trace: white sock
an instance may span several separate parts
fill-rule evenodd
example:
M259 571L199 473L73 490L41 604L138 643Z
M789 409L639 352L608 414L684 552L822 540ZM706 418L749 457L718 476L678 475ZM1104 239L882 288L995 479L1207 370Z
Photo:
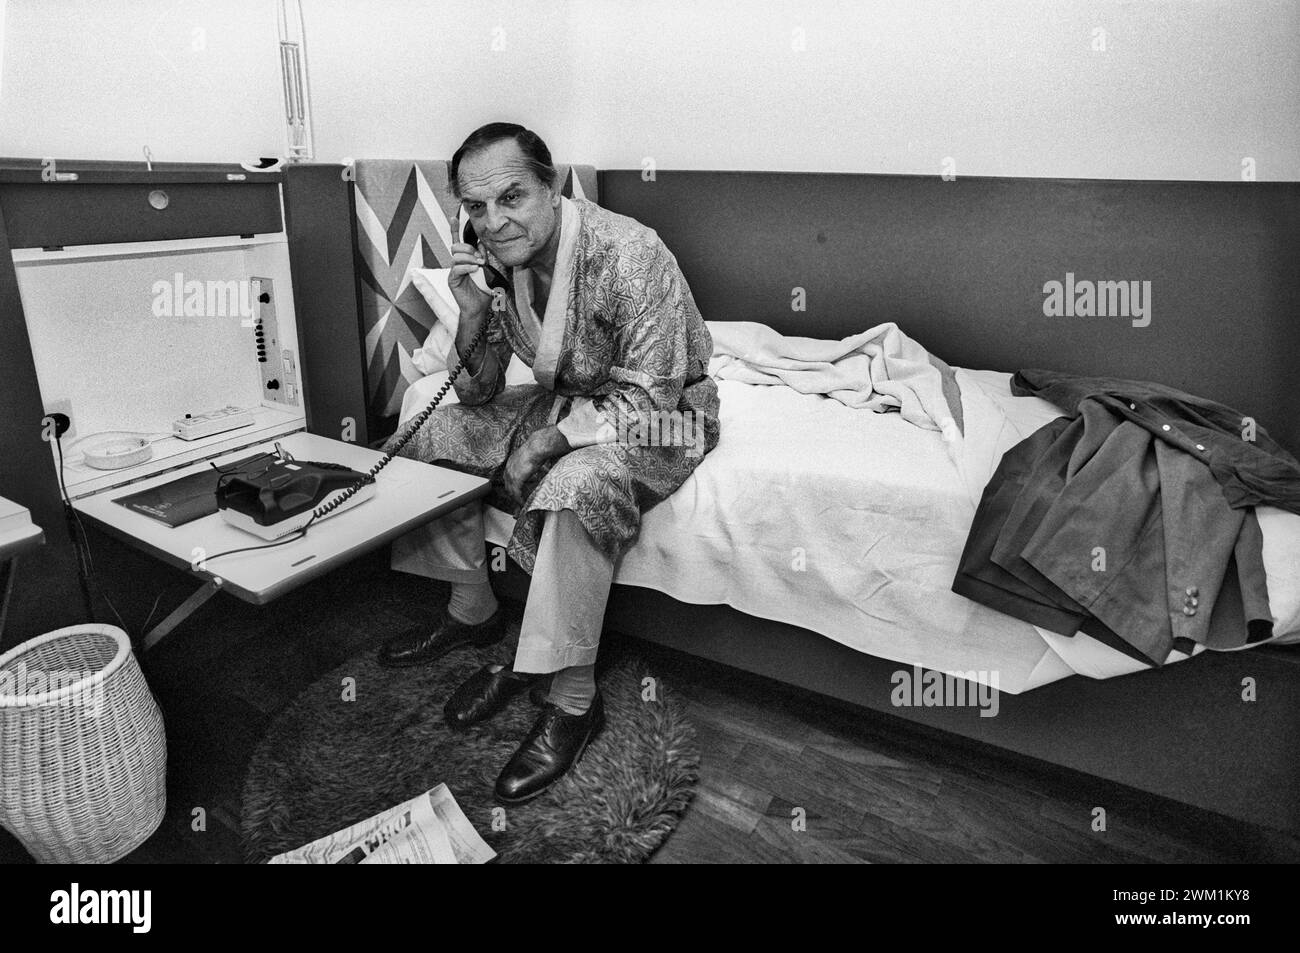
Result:
M556 673L552 680L547 700L571 715L581 715L588 710L596 694L595 665L584 665L565 668Z
M475 625L485 622L497 611L499 605L492 590L490 582L474 583L457 583L452 583L450 600L448 606L449 613L453 619L466 624Z

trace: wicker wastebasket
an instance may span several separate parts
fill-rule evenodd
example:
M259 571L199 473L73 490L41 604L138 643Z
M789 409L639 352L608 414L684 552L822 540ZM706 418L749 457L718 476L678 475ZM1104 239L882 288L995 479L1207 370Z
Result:
M115 626L88 624L60 629L21 644L0 657L0 821L40 863L111 863L135 849L157 829L165 812L166 746L162 715L146 683L125 632Z

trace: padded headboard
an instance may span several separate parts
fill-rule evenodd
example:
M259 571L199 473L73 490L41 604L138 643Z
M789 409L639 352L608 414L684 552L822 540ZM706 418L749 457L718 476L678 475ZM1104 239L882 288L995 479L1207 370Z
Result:
M1160 382L1228 404L1255 419L1295 453L1300 445L1300 184L1024 179L852 174L661 171L649 182L637 171L601 171L602 205L656 228L680 262L706 320L757 320L788 334L836 339L889 320L953 365L1011 371L1027 366ZM1127 317L1047 317L1044 284L1069 280L1151 282L1151 322L1139 328ZM792 310L796 288L803 288L806 311Z
M434 322L434 315L408 276L411 269L451 267L449 217L456 215L459 205L449 190L449 160L402 160L360 159L353 164L356 229L356 260L370 418L386 432L392 432L407 385L421 376L410 362L410 351L421 346ZM596 172L593 166L557 164L566 197L578 196L598 201Z

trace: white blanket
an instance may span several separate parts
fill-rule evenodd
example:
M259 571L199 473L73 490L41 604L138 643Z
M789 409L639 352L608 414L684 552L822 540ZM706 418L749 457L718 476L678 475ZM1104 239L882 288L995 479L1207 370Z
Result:
M955 426L954 415L945 398L942 374L927 351L892 323L883 323L861 333L836 341L782 335L766 325L752 322L708 322L714 341L714 355L709 368L712 377L754 384L785 385L802 394L824 394L850 407L882 412L897 408L904 420L926 429L941 430Z

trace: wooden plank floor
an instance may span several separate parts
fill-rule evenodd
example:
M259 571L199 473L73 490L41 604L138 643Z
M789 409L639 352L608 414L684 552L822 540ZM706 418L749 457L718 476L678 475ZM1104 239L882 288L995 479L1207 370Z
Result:
M892 718L853 710L812 695L632 640L612 637L602 649L608 657L638 653L684 698L702 750L701 780L690 811L652 863L987 863L1294 862L1300 859L1300 841L1278 832L1262 830L1086 778L954 742ZM220 594L146 658L147 672L167 721L169 748L169 812L162 828L128 862L239 863L240 790L248 758L272 716L318 676L412 623L427 622L445 591L425 580L389 571L385 555L376 554L259 610ZM0 830L0 863L28 859L16 842ZM1107 830L1092 831L1092 810L1106 807Z
M652 862L1028 863L1294 862L1300 855L1300 843L1287 835L1251 827L1112 785L927 736L891 719L872 719L797 692L698 662L658 659L666 680L684 693L703 751L702 778L692 810ZM1093 808L1107 808L1107 830L1092 830Z

